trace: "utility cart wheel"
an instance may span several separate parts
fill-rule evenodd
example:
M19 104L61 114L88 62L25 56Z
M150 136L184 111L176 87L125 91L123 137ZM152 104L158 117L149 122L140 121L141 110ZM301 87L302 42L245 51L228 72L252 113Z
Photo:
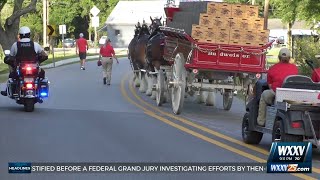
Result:
M164 103L165 99L164 94L165 96L165 81L164 74L163 70L160 69L158 72L157 78L156 91L156 102L158 106L160 106Z
M180 114L182 110L185 96L186 80L186 73L184 65L185 61L185 59L182 53L178 53L175 58L173 68L172 66L173 74L173 86L171 91L172 107L174 114Z
M223 106L224 110L225 110L229 111L231 108L233 100L233 94L232 90L228 90L230 89L226 90L225 91L223 94Z
M272 141L275 142L302 142L303 140L303 136L299 135L295 135L287 134L284 132L284 129L283 122L279 119L275 121L272 134Z
M242 138L245 143L250 144L259 144L263 136L263 133L258 132L254 131L249 131L249 114L248 112L244 115L242 123Z

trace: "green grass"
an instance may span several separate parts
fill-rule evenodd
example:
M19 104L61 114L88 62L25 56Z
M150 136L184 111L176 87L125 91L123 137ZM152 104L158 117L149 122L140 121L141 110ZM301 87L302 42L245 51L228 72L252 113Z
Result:
M0 83L2 83L6 81L7 81L8 77L8 75L1 75L0 78Z
M277 57L279 52L281 48L275 47L269 50L268 51L267 55L266 56L268 64L275 64L279 62L278 58Z
M74 53L67 54L67 52L65 56L64 56L63 52L62 54L55 54L54 61L55 62L56 62L67 59L73 58L77 58L80 56L78 55L77 55ZM44 65L48 64L53 63L53 56L50 54L48 58L48 60L47 60L40 65ZM98 55L98 53L88 53L87 56L91 56Z
M278 54L281 48L275 47L269 50L268 51L267 56L278 56Z
M270 64L275 64L279 62L278 58L271 56L272 57L268 56L266 57L267 59L267 63Z
M58 52L60 53L55 53L54 63L55 62L56 62L67 59L71 58L75 58L80 57L74 53L69 53L71 52L67 53L67 51L65 57L63 53L64 52ZM3 74L8 73L8 65L3 63L1 63L0 66L0 74ZM40 65L44 65L48 64L53 63L53 57L51 53L48 57L48 60L47 60ZM99 55L97 53L88 53L87 56Z
M8 65L7 64L1 63L0 66L0 74L8 73Z

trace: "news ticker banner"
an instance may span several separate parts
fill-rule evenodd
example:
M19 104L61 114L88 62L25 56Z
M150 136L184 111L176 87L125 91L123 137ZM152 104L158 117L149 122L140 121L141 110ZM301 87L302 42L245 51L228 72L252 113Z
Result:
M271 147L269 157L267 163L267 172L270 173L312 173L312 144L309 142L274 142Z
M153 173L177 173L181 172L198 173L238 173L242 172L247 173L266 173L266 168L267 164L259 163L42 163L20 162L9 162L8 165L8 172L11 173Z
M309 142L294 142L290 143L286 142L276 142L272 144L267 164L259 163L118 163L53 163L19 162L12 162L8 163L8 172L11 173L136 173L153 173L151 172L159 173L163 172L166 173L179 172L202 173L200 172L209 173L267 173L312 173L312 144Z

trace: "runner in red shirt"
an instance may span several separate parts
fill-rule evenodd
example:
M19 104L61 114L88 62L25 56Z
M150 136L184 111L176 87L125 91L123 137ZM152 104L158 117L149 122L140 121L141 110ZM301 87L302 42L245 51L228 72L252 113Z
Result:
M290 50L286 48L282 48L279 53L278 57L280 61L280 62L272 66L269 70L267 76L267 81L270 89L268 90L263 91L263 92L260 99L259 106L259 112L257 120L257 123L261 126L265 126L266 116L266 109L267 105L271 105L275 102L274 101L276 89L277 88L281 87L285 78L291 75L298 75L298 69L296 65L292 64L289 63L291 57L290 53L291 54Z
M85 70L85 66L86 56L88 48L87 40L84 38L82 37L84 36L83 33L80 33L80 38L77 40L76 45L76 53L77 55L79 51L79 54L81 69L84 70Z
M103 46L101 46L100 51L99 61L101 61L101 57L102 55L102 60L103 78L103 83L109 85L110 85L112 72L113 59L114 57L117 61L118 64L119 62L115 54L114 48L112 47L110 39L108 38Z

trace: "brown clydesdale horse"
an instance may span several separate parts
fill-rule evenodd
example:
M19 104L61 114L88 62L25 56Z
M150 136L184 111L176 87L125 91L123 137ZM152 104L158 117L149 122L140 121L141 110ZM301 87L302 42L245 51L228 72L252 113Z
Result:
M164 49L164 44L165 38L164 34L160 31L160 26L162 26L161 18L162 17L153 19L150 17L152 23L150 27L152 32L149 38L146 49L147 61L149 69L148 68L149 72L155 72L153 73L149 73L148 80L148 84L147 95L152 95L151 99L156 99L156 92L152 91L152 87L156 84L157 84L157 74L160 69L161 64L162 65L168 65L167 61L165 61L163 57Z
M162 65L166 64L166 62L163 57L164 38L165 38L164 34L161 31L159 27L162 26L161 20L162 18L163 17L152 19L150 16L151 22L152 20L151 29L152 32L149 38L149 40L147 44L147 58L149 66L151 71L155 71L155 69L158 70L160 69L160 65Z
M147 88L147 80L145 76L145 71L140 71L147 69L147 65L145 51L146 43L148 42L148 38L150 35L149 28L146 23L143 23L136 38L137 39L131 40L133 41L129 47L129 53L132 64L134 69L136 73L135 75L137 78L138 73L136 72L140 72L139 73L140 89L139 87L140 92L146 92ZM136 85L137 87L137 82Z
M130 63L134 73L134 85L137 87L141 86L140 85L138 77L139 77L139 69L136 63L135 62L134 57L135 59L135 47L138 41L138 37L141 29L140 23L138 21L138 25L134 26L137 28L134 31L135 33L133 38L129 44L128 49L128 58L130 61Z

